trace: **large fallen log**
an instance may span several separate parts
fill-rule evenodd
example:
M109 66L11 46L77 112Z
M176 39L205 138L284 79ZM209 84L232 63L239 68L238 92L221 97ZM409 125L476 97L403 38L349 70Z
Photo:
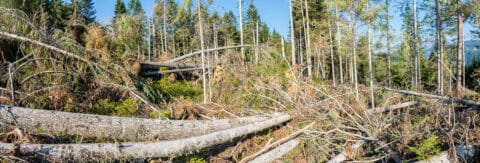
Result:
M342 151L342 152L336 155L327 162L328 163L340 163L345 162L345 160L349 159L348 153L346 151ZM351 152L356 152L356 150L362 146L365 142L363 141L357 141L356 143L351 146L351 148L354 150Z
M444 151L439 154L432 157L424 160L417 161L414 163L450 163L451 161L449 159L448 151Z
M197 152L201 149L219 144L222 144L232 140L235 138L258 132L263 130L283 123L292 119L287 115L281 115L261 122L257 122L234 128L218 131L203 135L194 137L173 140L169 140L154 142L143 142L133 143L129 142L125 143L104 143L82 144L54 144L50 145L46 144L22 144L16 147L23 155L30 155L35 154L48 156L49 159L68 161L94 162L109 160L124 160L145 159L167 157ZM8 153L15 148L15 144L0 143L0 153Z
M41 110L18 107L12 107L0 105L0 129L7 131L16 128L21 128L31 134L51 133L50 134L58 133L70 135L79 135L87 138L100 137L112 138L129 141L156 140L162 140L175 139L201 135L212 132L240 126L256 122L262 122L270 117L255 116L233 119L192 121L182 120L166 120L135 118L130 118L72 113L56 111ZM275 114L270 116L274 118L284 116L280 114Z
M409 95L419 96L424 97L438 99L447 101L451 101L473 107L480 108L480 103L475 101L462 99L460 98L445 96L441 96L429 94L422 93L410 91L402 90L397 90L386 88L386 90L398 93Z
M267 163L272 162L282 157L289 152L295 148L299 143L297 140L293 139L289 141L268 152L261 155L250 161L248 162L251 163Z

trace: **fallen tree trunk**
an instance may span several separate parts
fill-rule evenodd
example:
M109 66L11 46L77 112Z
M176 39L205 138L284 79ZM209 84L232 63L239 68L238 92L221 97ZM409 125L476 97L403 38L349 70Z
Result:
M124 160L145 159L167 157L197 152L201 149L215 145L225 143L235 138L258 132L263 130L283 123L291 119L289 115L282 115L267 120L229 129L218 131L203 135L194 137L172 140L153 142L143 142L133 143L129 142L125 143L105 143L83 144L54 144L50 145L44 144L21 144L17 149L24 155L30 155L35 154L48 156L49 159L71 161L94 162L109 160ZM8 153L15 148L15 144L0 143L0 153Z
M202 53L202 51L197 51L192 53L186 54L184 55L173 59L165 62L163 63L170 63L177 62L184 59L198 55ZM217 48L211 49L202 50L206 53L209 52L223 50L230 49L246 47L252 46L250 45L238 45L236 46L229 46Z
M370 114L380 113L392 111L398 109L409 107L419 104L418 103L417 101L409 101L411 102L407 102L394 105L383 107L381 107L373 109L368 110L367 113Z
M182 69L189 68L198 68L202 66L200 65L191 64L181 63L176 63L158 62L151 62L148 61L144 62L140 62L142 71L147 70L157 70L161 67L174 68L178 68Z
M250 163L267 163L272 162L282 157L289 152L295 148L299 143L297 140L293 139L289 141L266 153L257 157L249 162Z
M452 162L449 159L448 151L444 151L439 154L432 157L424 160L417 161L414 163L447 163Z
M315 122L313 122L303 128L283 138L282 138L271 144L268 144L262 149L256 153L252 155L246 157L242 159L239 163L243 163L248 161L270 150L271 149L275 148L284 143L296 137L315 124Z
M212 132L240 126L256 122L262 122L270 117L255 116L233 119L195 121L179 120L165 120L137 118L130 118L72 113L56 111L41 110L18 107L11 107L0 105L0 129L7 131L17 127L29 132L30 134L53 133L51 134L60 133L68 135L79 135L87 138L104 137L130 141L161 140L175 139L201 135ZM284 116L280 114L273 114L274 118Z
M441 96L429 94L422 93L410 91L402 90L397 90L386 88L386 90L398 93L410 95L425 97L430 98L438 99L447 101L451 101L473 107L480 108L480 103L475 101L452 97L446 96Z
M327 162L328 163L342 163L346 161L348 159L350 159L347 152L346 151L342 151L342 152L336 155ZM351 148L354 150L352 151L350 152L356 152L356 150L362 146L365 142L363 141L358 141L354 144L353 144Z
M160 75L158 74L173 73L184 72L188 71L203 70L203 68L201 67L197 67L195 68L189 68L181 69L165 70L153 71L149 71L141 73L141 75L145 76ZM208 67L205 68L208 69Z

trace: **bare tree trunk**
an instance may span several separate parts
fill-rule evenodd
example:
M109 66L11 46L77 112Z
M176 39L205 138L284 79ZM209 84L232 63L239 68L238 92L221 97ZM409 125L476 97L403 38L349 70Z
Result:
M387 85L390 89L392 86L392 81L391 64L391 52L390 35L389 12L389 0L385 0L386 8L386 29L387 53L387 62L388 80Z
M180 56L171 60L163 62L164 63L172 63L180 61L185 59L188 58L195 56L199 54L202 54L202 51L198 51L194 52ZM253 45L238 45L236 46L228 46L222 47L211 49L204 49L203 52L209 52L223 50L229 49L240 48L251 46Z
M295 40L295 32L294 27L293 10L293 4L294 0L289 0L290 16L290 26L291 44L291 48L292 66L298 63L296 61L296 57Z
M199 136L181 139L153 142L146 142L106 143L82 144L53 144L49 145L45 144L23 144L18 147L22 155L34 155L38 153L42 156L46 155L50 158L57 160L79 161L86 162L96 162L104 160L123 160L142 159L166 157L183 154L194 153L204 148L228 142L235 138L260 131L283 123L291 119L288 115L278 117L259 122L254 123L239 127L219 131ZM17 147L13 144L0 143L0 153L8 153Z
M166 15L166 9L167 11L166 5L166 1L168 0L164 0L163 7L163 26L164 40L165 52L168 52L168 45L167 47L168 43L166 42L168 42L167 37L167 30Z
M455 92L455 96L460 98L463 97L462 83L463 55L463 45L464 47L463 41L464 37L463 32L463 18L462 14L460 10L462 1L458 0L457 1L457 31L457 38L458 36L457 43L457 69L456 75Z
M413 0L413 11L414 29L413 37L414 43L413 47L414 53L414 75L414 89L417 91L419 91L419 77L420 73L419 68L420 64L419 63L419 55L417 33L417 7L416 0Z
M331 24L329 21L329 32L330 42L329 40L330 47L330 51L331 65L331 69L333 84L334 89L336 86L335 67L334 62L333 52L334 54L333 49L333 39L331 30L332 26L331 28Z
M372 57L371 40L371 25L370 18L367 18L367 35L368 39L367 46L368 56L369 72L370 94L371 104L371 108L374 109L375 107L374 91L373 78L373 74ZM367 10L369 10L369 1L367 1Z
M444 94L443 85L443 73L442 62L443 54L442 35L442 23L440 15L440 5L439 0L435 0L436 18L436 30L437 58L437 90L440 95L442 95Z
M358 97L359 92L358 89L358 75L357 71L356 46L356 34L355 30L356 26L355 20L356 22L355 13L355 7L353 2L352 5L352 10L350 14L351 14L352 24L352 40L353 58L353 69L354 79L355 95L357 99Z
M190 137L244 125L256 122L260 122L267 119L280 116L282 114L275 114L268 116L255 116L232 119L191 121L185 120L162 120L156 119L134 118L83 114L55 111L4 106L0 105L0 128L6 130L17 128L21 128L27 131L31 134L54 133L62 133L68 135L78 135L88 138L105 137L130 141L145 141L150 139L165 140Z
M204 46L203 27L203 20L201 8L201 0L197 0L198 2L198 7L199 25L199 29L200 39L201 49L202 67L202 71L203 95L204 93L203 102L205 104L207 104L209 98L207 92L207 88L206 83L207 85L206 77L205 58ZM243 43L242 44L243 46Z
M240 29L240 37L241 45L244 45L243 28L243 19L242 14L243 16L242 8L242 4L243 0L238 0L239 17ZM245 55L244 50L243 46L242 48L241 46L241 56L243 57Z
M257 20L256 24L256 28L255 32L256 30L255 37L256 38L255 41L256 41L255 44L255 62L258 63L259 59L259 48L258 50L259 46L259 29L258 20Z
M344 83L343 73L343 69L342 56L340 48L341 44L340 46L341 38L340 33L339 18L340 20L338 13L338 6L336 6L335 9L336 18L337 18L336 22L336 26L337 30L336 30L337 50L337 54L339 58L339 69L340 79L340 83Z
M289 141L266 153L257 157L249 162L250 163L262 163L273 162L278 159L280 158L295 148L299 143L297 140L293 139Z
M307 50L306 48L307 54L307 67L308 77L311 78L312 76L312 68L313 68L312 64L312 60L311 53L312 53L310 39L310 23L309 14L308 1L306 0L303 2L305 3L306 15L306 36L307 40L306 44Z
M282 52L282 58L286 59L284 58L286 58L285 49L285 42L283 36L281 38L281 42L282 50L281 48Z

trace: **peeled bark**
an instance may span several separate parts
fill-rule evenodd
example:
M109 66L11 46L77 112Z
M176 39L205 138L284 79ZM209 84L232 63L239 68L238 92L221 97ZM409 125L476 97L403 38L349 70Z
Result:
M156 62L141 62L141 70L157 70L161 67L176 68L197 68L203 66L201 65L190 64L182 63L174 63Z
M260 122L253 123L243 126L219 131L195 137L165 141L151 142L144 142L134 143L130 142L124 143L104 143L82 144L54 144L50 145L44 144L22 144L19 148L22 154L36 154L45 155L52 159L57 160L77 161L88 162L110 160L121 160L144 159L166 157L197 152L198 151L204 148L228 142L235 138L260 131L283 123L291 119L289 115L282 115L277 117ZM14 148L13 144L0 143L0 153L8 153Z
M294 139L287 142L268 152L262 155L261 155L254 159L249 162L250 163L264 163L273 162L278 159L282 157L289 152L295 148L299 143L297 140Z
M152 139L163 140L182 138L189 137L240 126L256 122L260 122L269 118L267 117L256 116L232 119L197 121L177 120L165 120L137 118L129 118L109 116L83 114L54 111L41 110L18 107L11 107L0 105L0 129L8 130L15 128L21 128L27 131L31 134L52 133L60 133L68 135L79 135L87 138L100 137L105 137L131 141L136 140L140 141ZM270 117L276 118L285 115L275 114Z
M177 69L169 70L150 71L142 72L141 75L147 76L163 74L170 73L174 73L183 72L199 70L203 70L203 68L201 67L198 67L196 68ZM210 69L208 66L206 69Z
M448 156L448 151L444 151L439 154L425 160L417 161L414 163L449 163L451 162L448 157L449 155Z

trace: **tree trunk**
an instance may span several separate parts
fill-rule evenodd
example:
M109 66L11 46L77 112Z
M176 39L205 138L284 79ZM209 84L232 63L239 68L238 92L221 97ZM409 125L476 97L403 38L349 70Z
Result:
M80 144L53 144L49 145L45 144L23 144L19 146L19 151L24 155L34 155L38 153L42 156L46 155L50 158L57 160L91 162L95 162L109 160L128 160L167 157L184 154L194 153L204 148L228 142L235 138L264 130L265 129L281 124L291 119L289 115L284 115L278 117L234 128L219 131L199 136L181 139L152 142L146 142L106 143ZM12 144L0 143L0 153L9 153L16 146Z
M286 59L285 48L285 42L283 36L281 38L281 42L282 50L281 48L282 52L282 58Z
M435 0L436 20L436 41L437 47L436 45L437 51L437 90L440 96L444 94L443 85L443 77L442 58L443 53L442 36L442 25L440 13L440 5L439 0Z
M259 48L258 50L259 46L258 48L259 44L259 28L258 21L257 19L256 25L255 42L255 62L258 63L259 59Z
M419 91L419 55L418 49L420 49L416 46L418 46L417 31L417 14L416 10L417 10L416 0L413 0L413 12L414 28L413 39L414 43L413 47L414 53L414 79L413 83L414 85L414 89L417 91Z
M266 153L257 157L249 162L250 163L262 163L273 162L278 159L283 157L286 154L295 148L299 143L297 140L293 139L289 141Z
M368 114L381 113L386 112L390 112L399 109L413 106L418 104L418 102L416 101L409 101L411 102L407 102L394 105L383 107L381 107L373 109L367 111Z
M290 16L290 28L291 46L291 52L292 62L291 60L292 66L298 63L296 61L296 57L295 40L295 34L294 27L293 10L293 1L295 0L289 0Z
M240 38L241 44L243 47L244 43L243 30L243 19L242 14L243 16L242 8L242 4L243 0L238 0L239 17L239 21L240 25L239 23L240 31ZM241 47L241 55L243 58L245 54L244 53L244 49L245 48Z
M390 35L389 12L389 0L385 0L386 8L386 29L387 53L387 62L388 80L387 85L390 89L392 86L392 81L391 64L391 48L390 39Z
M198 2L198 7L199 25L199 29L200 39L201 49L202 67L202 74L203 92L204 96L203 97L203 103L206 104L207 104L209 98L207 94L207 88L206 83L207 85L206 76L205 59L204 45L203 26L203 20L201 8L201 0L197 0ZM243 46L243 43L242 44Z
M336 24L336 34L337 46L336 46L338 58L339 58L339 68L340 82L341 84L344 83L343 73L343 69L342 56L340 48L341 44L340 46L341 38L340 33L339 18L340 20L338 13L338 8L336 5L335 9L336 19L337 17Z
M166 15L166 9L167 11L166 5L166 1L168 0L164 0L163 3L163 26L164 40L165 52L169 53L168 52L168 45L167 47L168 43L166 42L168 42L167 37L167 30Z
M371 40L371 29L370 18L367 18L367 34L368 40L367 45L368 55L369 73L370 94L371 106L372 109L376 108L375 107L374 90L373 79L373 75L372 58ZM367 2L367 11L369 8L369 2Z
M457 70L456 75L455 92L455 96L461 98L463 97L462 85L462 81L463 59L463 45L464 47L463 41L464 37L463 32L463 18L462 14L460 10L461 6L461 1L457 0L457 31L457 38L458 36L457 43Z
M333 50L334 52L333 44L333 40L331 28L332 28L330 22L329 23L329 33L330 41L329 40L330 47L330 51L331 65L331 69L333 84L334 89L336 86L335 69L333 53L334 53Z
M353 69L354 79L355 95L357 99L358 97L359 92L358 89L358 75L357 71L356 46L356 38L355 27L356 29L355 20L356 22L355 13L355 7L353 2L352 5L351 17L352 21L352 40L353 58Z
M202 54L202 51L197 51L192 53L186 54L184 55L173 59L168 61L162 62L165 63L171 63L180 61L185 59L188 58L195 56L199 54ZM228 46L222 47L211 49L204 49L203 52L209 52L223 50L229 49L240 48L251 46L253 45L238 45L236 46Z
M105 137L130 141L143 141L153 139L162 140L166 140L189 137L226 129L266 120L268 117L262 116L256 116L233 119L196 121L178 120L165 120L137 118L131 118L85 114L33 109L18 107L10 107L0 105L0 129L7 131L16 128L21 128L27 131L31 134L35 134L50 133L50 134L61 133L68 135L78 135L88 138ZM274 114L269 117L275 117L281 116L280 114Z
M306 44L307 50L306 48L307 54L307 67L308 77L311 78L312 76L312 67L313 69L312 63L312 59L311 52L312 54L310 39L310 21L309 14L308 1L306 0L303 2L305 3L306 15L306 36L307 40Z

